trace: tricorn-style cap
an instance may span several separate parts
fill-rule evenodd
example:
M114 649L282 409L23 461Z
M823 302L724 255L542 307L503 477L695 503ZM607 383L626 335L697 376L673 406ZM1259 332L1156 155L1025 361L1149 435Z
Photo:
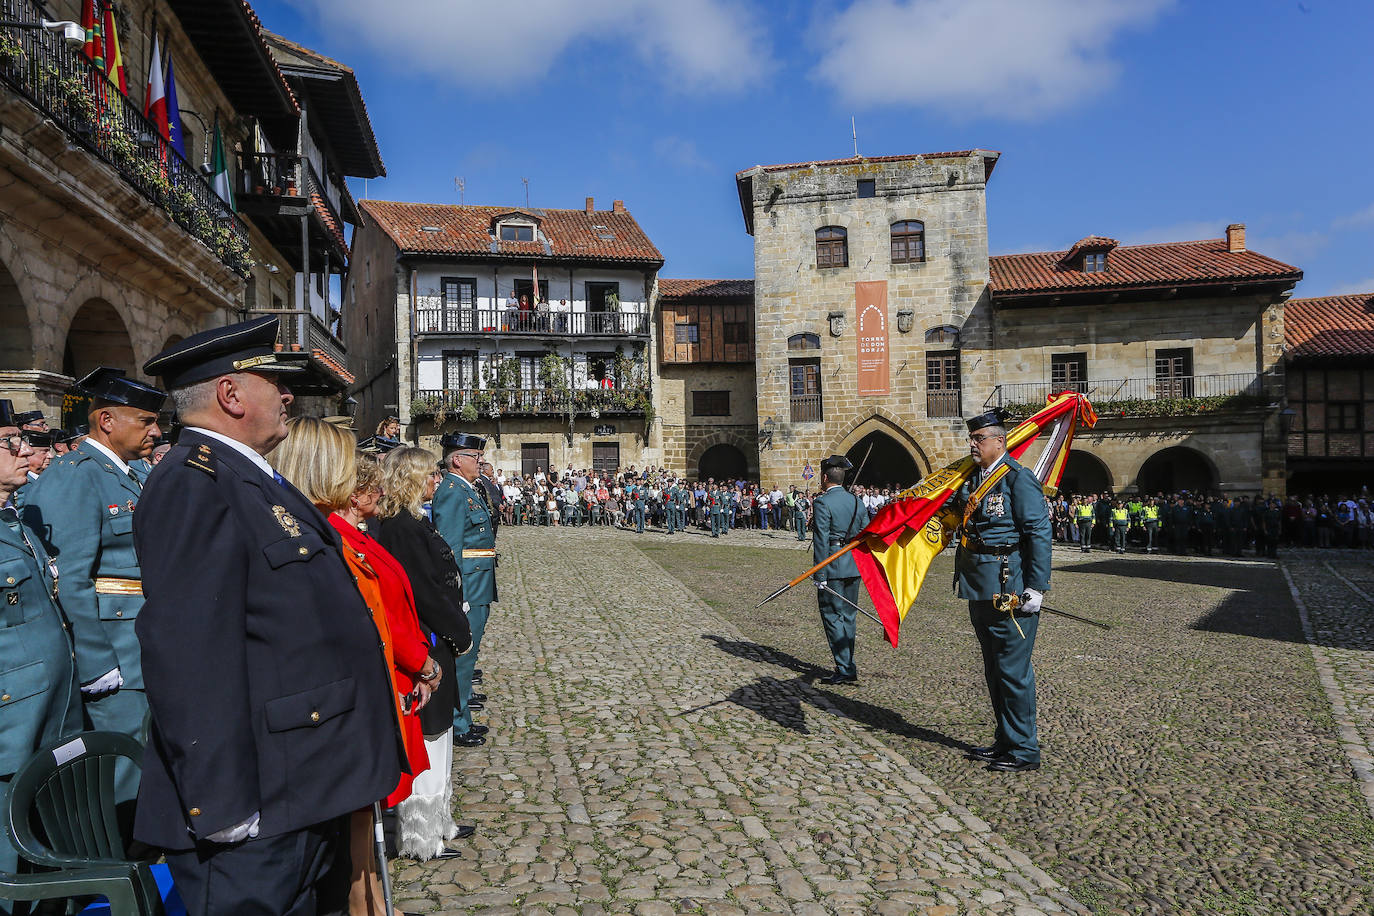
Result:
M266 372L290 372L303 371L305 367L299 362L285 359L275 349L280 319L274 316L266 316L259 319L200 332L173 345L144 364L144 374L161 377L168 389L179 388L222 375L243 371Z
M460 449L484 450L486 445L486 439L482 437L463 433L449 433L442 436L441 441L442 450L446 453Z
M13 410L12 399L0 399L0 427L19 426L18 422Z
M25 441L33 448L52 448L53 438L51 432L30 431L26 431L23 435Z
M1005 420L1005 416L1003 412L999 407L992 410L969 419L965 422L970 433L989 426L1001 426Z
M853 465L848 458L842 455L835 454L826 458L821 461L821 467L822 471L827 470L833 467L837 467L846 470L852 469Z
M385 454L399 447L399 441L380 436L372 436L359 440L358 447L361 451L379 454Z
M42 410L34 410L15 414L14 417L15 424L21 426L38 422L44 420L44 414Z
M126 377L124 370L110 367L100 367L75 383L76 390L96 400L103 400L156 413L160 411L166 399L165 392Z

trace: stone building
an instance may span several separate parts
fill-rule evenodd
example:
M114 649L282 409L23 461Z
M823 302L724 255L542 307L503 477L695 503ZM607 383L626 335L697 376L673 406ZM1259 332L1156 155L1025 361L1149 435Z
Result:
M602 211L588 197L582 209L441 205L366 200L360 204L367 222L355 234L345 298L345 332L359 380L356 390L362 429L393 413L407 426L407 438L433 448L442 432L459 429L489 437L491 459L501 470L529 472L569 466L605 470L656 463L661 459L652 384L654 354L649 309L663 258L619 199Z
M1374 483L1374 293L1289 300L1285 307L1284 323L1287 408L1282 415L1286 429L1290 493L1356 493Z
M754 236L758 474L766 482L795 483L825 455L842 452L863 468L861 481L904 486L968 451L962 418L996 405L1022 417L1053 391L1074 388L1090 394L1103 416L1097 428L1079 436L1064 482L1066 490L1156 491L1183 488L1229 492L1283 491L1285 481L1282 376L1283 304L1302 271L1247 249L1243 225L1231 225L1222 239L1134 246L1091 235L1062 251L988 257L984 193L998 153L970 151L753 167L736 175L746 229ZM665 455L687 452L685 427L681 446L665 425Z
M301 380L307 393L326 395L332 407L350 381L343 350L328 321L329 279L345 269L342 224L355 219L341 176L379 174L381 167L356 87L342 66L322 60L277 62L277 52L310 53L281 40L271 45L251 7L241 0L125 0L113 14L125 67L127 96L73 43L41 24L43 20L82 20L80 0L6 0L0 35L0 319L0 394L25 409L39 407L56 419L71 380L104 363L134 374L156 352L187 335L267 309L283 314L283 349L298 353L310 370ZM143 100L154 38L174 63L177 100L184 130L184 156L143 115ZM231 193L224 197L213 188L208 167L216 124L224 135ZM339 86L324 89L306 70L333 65ZM262 180L259 153L279 155L271 181ZM353 106L336 104L339 96L355 96Z

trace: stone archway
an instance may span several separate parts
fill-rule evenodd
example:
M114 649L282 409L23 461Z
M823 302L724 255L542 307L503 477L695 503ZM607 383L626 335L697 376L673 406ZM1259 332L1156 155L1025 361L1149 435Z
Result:
M892 484L901 489L913 485L932 470L931 461L914 437L909 433L898 418L884 408L878 408L866 417L852 423L832 441L831 446L822 457L832 454L848 455L857 473L871 440L874 444L870 465L879 458L880 447L891 456L887 463L887 474L880 468L875 470L865 467L858 482L887 487L889 476L893 474L911 474L910 479L904 480L899 477L891 477ZM905 459L890 451L888 443L905 454ZM881 434L882 439L868 439L874 433ZM858 448L860 442L864 443L862 450Z
M1177 493L1186 490L1192 493L1211 493L1217 491L1219 478L1216 468L1206 456L1195 449L1184 446L1173 446L1154 453L1142 465L1137 475L1138 492L1148 495Z
M0 328L5 329L0 335L0 370L25 370L35 368L35 354L27 309L15 278L4 263L0 261Z
M737 447L728 443L719 443L709 447L702 453L697 466L697 480L707 480L714 478L717 482L724 480L731 481L748 478L748 463L745 454Z
M922 475L916 461L904 446L887 433L876 430L864 436L847 451L846 456L855 468L845 482L865 486L897 490L911 486L919 480Z
M1096 456L1077 448L1073 448L1069 451L1060 485L1060 492L1070 495L1079 495L1101 493L1112 489L1112 475L1106 464Z
M69 328L63 352L63 373L78 379L100 366L107 366L123 369L131 376L140 375L129 330L118 312L107 300L94 298L86 301L77 311Z
M683 472L690 475L701 469L705 455L719 445L729 446L741 455L746 470L742 476L746 479L753 479L759 474L757 443L749 441L746 437L729 430L717 430L697 440L688 451Z

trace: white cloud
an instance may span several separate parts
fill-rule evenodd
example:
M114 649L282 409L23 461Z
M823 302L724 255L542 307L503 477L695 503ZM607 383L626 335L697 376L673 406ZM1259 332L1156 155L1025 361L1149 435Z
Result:
M1334 222L1334 226L1338 228L1374 224L1374 202L1360 210L1340 218Z
M1370 276L1352 283L1340 284L1320 295L1348 295L1374 293L1374 276Z
M1171 0L867 0L857 0L846 9L819 22L811 35L821 54L814 76L831 87L845 102L858 106L910 105L975 116L991 115L1030 120L1064 108L1105 91L1115 82L1120 67L1110 55L1112 42L1126 29L1148 25Z
M557 79L573 52L603 61L632 63L637 73L659 79L680 90L732 91L758 82L773 66L767 36L747 0L580 0L522 0L518 3L471 0L419 0L379 7L375 0L287 0L311 15L320 27L341 34L405 68L413 69L465 86L519 90L543 80Z
M1191 220L1137 230L1129 230L1117 236L1123 245L1135 245L1213 239L1224 237L1228 221L1218 220ZM1112 232L1102 232L1111 237Z
M710 170L711 164L699 151L695 142L690 139L674 135L668 135L656 139L653 144L654 153L662 161L683 170Z

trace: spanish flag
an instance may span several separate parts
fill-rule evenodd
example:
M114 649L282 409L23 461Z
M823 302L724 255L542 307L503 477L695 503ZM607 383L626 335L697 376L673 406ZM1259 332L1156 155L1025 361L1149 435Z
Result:
M970 455L934 473L881 508L859 537L852 553L890 643L896 647L901 622L917 598L932 559L950 543L961 521L957 510L947 502L969 478L977 465ZM1085 395L1068 391L1049 397L1047 405L1007 434L1008 453L1019 460L1047 427L1051 428L1049 439L1033 468L1048 493L1057 491L1074 433L1080 422L1091 428L1098 418Z

